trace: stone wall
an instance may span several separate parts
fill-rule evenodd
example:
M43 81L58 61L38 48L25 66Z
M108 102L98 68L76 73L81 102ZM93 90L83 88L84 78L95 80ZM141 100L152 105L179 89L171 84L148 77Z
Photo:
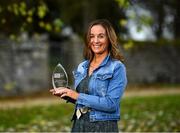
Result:
M163 83L167 84L172 83L180 83L180 58L179 60L180 54L180 46L171 44L163 45L156 46L152 44L144 44L144 45L133 49L129 51L125 51L126 62L128 79L130 84L141 84L148 83L146 84L155 83Z
M73 78L72 71L76 68L79 63L83 61L83 41L77 36L73 34L70 38L59 40L47 41L47 39L38 41L33 39L27 39L21 43L17 43L5 40L0 40L0 96L22 95L41 91L48 91L48 88L52 87L51 79L51 75L55 66L59 63L63 65L67 72L69 79L69 86L73 86ZM139 84L168 83L180 83L180 59L179 61L180 53L180 46L171 44L155 46L154 44L144 44L144 45L136 47L130 50L122 51L124 54L126 60L125 63L127 70L128 84Z
M42 40L29 39L25 40L20 42L20 43L7 40L1 40L0 45L0 96L22 95L25 94L30 93L37 92L44 89L48 89L49 81L48 76L49 78L48 65L48 49L47 40Z
M73 84L74 79L73 76L72 71L77 67L79 63L83 61L83 42L79 37L74 34L69 38L67 39L63 39L60 41L56 41L54 40L49 42L50 44L50 60L54 67L59 63L64 67L67 72L68 77L69 81L69 86L72 86ZM52 73L53 70L52 69L50 73Z
M155 43L146 43L145 41L143 45L134 44L137 45L133 49L124 51L126 50L121 49L122 52L125 57L125 63L127 70L128 83L131 84L149 84L160 83L171 84L175 83L176 84L180 83L180 59L179 61L180 53L180 47L179 45L169 44L158 45ZM66 69L67 69L68 73L70 79L73 80L71 72L83 59L82 55L83 51L83 41L78 40L77 42L78 38L75 39L71 39L68 41L63 42L65 43L61 43L61 49L59 53L59 59Z

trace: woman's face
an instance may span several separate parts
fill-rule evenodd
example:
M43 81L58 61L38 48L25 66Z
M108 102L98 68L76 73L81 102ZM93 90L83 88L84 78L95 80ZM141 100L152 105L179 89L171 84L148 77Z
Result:
M105 29L104 30L103 26L99 25L95 25L91 28L90 35L90 46L92 50L95 54L108 54L108 46L109 44L108 37L107 37Z

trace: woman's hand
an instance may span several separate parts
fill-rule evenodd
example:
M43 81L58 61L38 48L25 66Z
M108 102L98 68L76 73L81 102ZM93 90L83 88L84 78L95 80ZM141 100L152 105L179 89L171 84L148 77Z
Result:
M66 96L71 98L75 100L77 100L77 99L79 95L79 93L77 93L77 92L67 88L63 87L58 87L60 88L52 89L49 91L54 95L62 97L60 98L66 97Z

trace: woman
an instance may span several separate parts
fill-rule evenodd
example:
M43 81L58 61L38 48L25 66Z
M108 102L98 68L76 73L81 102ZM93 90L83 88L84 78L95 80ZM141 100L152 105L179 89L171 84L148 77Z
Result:
M85 61L79 64L78 68L73 72L75 80L75 90L70 89L61 87L55 90L50 90L53 94L62 98L64 97L68 97L75 100L75 111L72 120L74 120L72 132L118 132L118 127L117 122L120 118L120 100L122 96L127 83L125 66L122 64L123 58L118 49L117 37L113 28L109 21L102 19L96 20L90 23L86 36L84 53Z

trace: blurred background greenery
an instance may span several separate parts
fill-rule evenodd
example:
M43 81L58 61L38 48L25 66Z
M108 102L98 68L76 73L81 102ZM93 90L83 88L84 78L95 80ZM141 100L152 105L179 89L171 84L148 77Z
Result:
M52 87L51 82L51 75L54 68L59 62L64 66L67 71L69 78L69 86L73 87L73 79L72 72L83 59L82 53L83 51L83 39L88 23L95 19L99 19L104 18L109 20L113 25L119 37L119 47L125 58L125 64L127 69L128 85L121 103L122 110L119 125L121 131L165 132L179 132L180 118L178 111L180 108L179 104L180 91L179 87L180 79L180 63L179 59L180 55L180 2L177 0L153 0L149 1L135 0L81 0L77 1L73 0L7 0L9 1L0 0L0 74L0 131L29 131L27 132L36 131L70 131L71 125L70 119L73 111L73 105L64 103L57 98L50 95L48 91Z

